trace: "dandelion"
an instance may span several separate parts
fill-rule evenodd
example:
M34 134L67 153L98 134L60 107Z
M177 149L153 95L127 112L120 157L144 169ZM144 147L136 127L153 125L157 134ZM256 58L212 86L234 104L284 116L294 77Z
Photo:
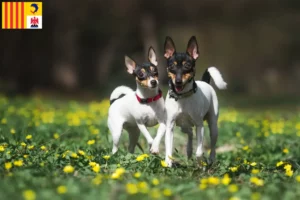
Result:
M102 157L106 160L107 160L111 157L108 155L106 155Z
M22 142L21 141L21 146L24 147L26 147L26 143Z
M234 172L238 171L238 167L231 167L228 169L232 172Z
M137 185L138 188L140 193L145 193L143 194L148 193L149 189L148 185L144 180L143 182L139 182Z
M263 186L264 185L264 181L263 180L258 178L259 177L251 177L250 180L250 182L258 186Z
M31 140L32 139L32 135L27 135L26 138L26 140Z
M280 161L276 163L276 167L278 167L284 164L284 162L282 161Z
M228 185L231 181L231 179L228 174L225 174L221 181L223 185Z
M27 147L30 151L31 150L34 149L34 145L31 145Z
M219 178L217 177L212 176L208 178L208 183L212 185L218 185L220 182Z
M258 169L252 169L251 173L253 174L257 174L261 171Z
M242 149L245 151L249 150L249 146L244 146Z
M238 191L238 186L234 184L232 184L228 186L228 191L232 193L234 193Z
M10 162L6 162L5 164L5 168L6 170L10 170L12 167L12 163Z
M71 156L73 158L79 158L79 157L76 153L72 153Z
M290 177L293 176L293 171L291 170L286 170L286 174L285 172L286 176Z
M172 196L172 191L171 190L166 188L166 189L163 190L163 195L168 197Z
M23 156L24 158L28 158L30 156L28 154L24 154Z
M296 181L300 183L300 175L297 175L295 179L296 179Z
M19 167L23 166L23 160L18 160L13 162L14 165Z
M100 170L100 166L101 165L97 164L91 169L96 173L98 173Z
M289 152L290 151L286 148L284 148L283 151L283 153L288 154Z
M102 182L102 175L98 174L93 180L92 178L92 183L95 185L100 185Z
M88 140L87 144L90 145L91 145L95 144L95 140L94 139L92 140Z
M36 195L34 191L32 190L26 190L24 191L23 192L23 196L25 200L35 200L36 199Z
M47 150L46 145L45 147L44 145L40 147L41 150L46 151Z
M149 157L149 155L147 154L144 154L137 156L136 161L140 161L139 162L144 160L144 159Z
M142 174L140 172L136 172L134 175L135 178L140 178Z
M89 162L89 164L92 168L93 167L98 163L94 162Z
M261 198L261 194L257 192L255 192L251 194L251 200L260 200Z
M152 179L152 184L155 186L159 185L160 183L158 179L157 178L153 178L155 179Z
M73 173L74 171L74 167L70 165L68 165L64 167L63 171L66 173Z
M161 166L166 168L168 166L166 162L163 160L161 160Z
M81 154L79 155L84 156L85 154L85 152L81 150L78 150L78 154Z
M1 145L0 146L0 152L1 152L5 151L5 147Z
M199 184L199 189L201 190L205 190L207 188L207 184L201 184L203 183Z
M125 173L125 169L123 168L117 168L113 174L112 174L111 178L113 179L117 179L121 178L121 176Z
M292 166L290 164L286 164L284 167L284 168L286 171L291 170Z
M13 127L10 131L11 134L15 134L16 132L14 128Z
M58 133L54 133L53 136L54 139L59 139L59 137L60 137Z
M1 120L1 124L7 124L7 120L8 119L4 118Z
M57 187L57 193L60 194L65 194L67 191L67 187L63 185L61 185Z
M256 166L258 164L255 162L250 163L251 166Z
M151 190L150 194L153 199L160 199L161 198L161 194L159 190L160 189L155 188Z
M127 193L132 195L138 193L138 189L136 184L132 183L127 183L126 185L126 189Z

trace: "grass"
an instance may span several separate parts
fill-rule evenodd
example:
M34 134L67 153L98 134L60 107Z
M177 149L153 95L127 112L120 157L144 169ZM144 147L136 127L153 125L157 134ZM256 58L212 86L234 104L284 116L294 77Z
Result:
M148 154L148 148L143 137L139 140L144 149L144 153L137 149L135 154L127 154L127 134L123 134L119 152L115 155L111 155L111 140L106 124L109 101L105 100L99 102L79 103L74 101L62 102L55 100L48 100L35 97L29 98L7 98L3 96L0 99L0 193L1 199L23 199L27 200L42 199L172 199L228 199L232 200L241 199L262 200L275 199L300 199L300 174L299 170L300 158L300 114L294 111L282 110L237 110L230 108L221 108L219 124L219 134L217 160L211 167L203 163L199 166L195 159L187 160L185 154L186 137L176 129L174 159L181 164L176 168L165 168L163 161L163 141L161 145L161 153L158 157ZM205 142L209 142L207 127ZM156 127L150 129L151 133L155 134ZM206 147L206 154L210 151Z

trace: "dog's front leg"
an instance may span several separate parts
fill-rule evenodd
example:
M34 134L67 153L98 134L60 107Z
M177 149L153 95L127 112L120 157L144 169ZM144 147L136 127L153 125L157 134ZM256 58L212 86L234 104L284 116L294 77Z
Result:
M165 141L166 154L165 161L167 163L168 167L172 167L172 160L173 144L173 134L174 136L173 129L174 129L175 121L171 120L173 121L167 122L166 132Z
M160 123L157 133L156 137L155 137L152 145L150 151L153 154L158 154L159 152L159 145L161 140L164 135L166 130L166 126L164 122Z
M201 124L196 127L197 142L197 146L196 155L198 162L201 162L203 157L202 158L203 154L203 147L204 131L204 127L202 122Z
M149 132L144 124L138 123L137 124L137 125L139 129L145 137L149 146L151 146L153 142L153 139Z

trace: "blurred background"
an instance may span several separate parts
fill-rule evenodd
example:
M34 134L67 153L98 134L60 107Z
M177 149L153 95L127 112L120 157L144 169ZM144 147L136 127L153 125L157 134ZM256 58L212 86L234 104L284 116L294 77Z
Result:
M74 97L91 98L95 95L99 97L108 97L113 88L121 84L135 87L135 80L125 71L124 58L125 54L133 58L139 63L146 61L148 48L151 44L155 49L158 56L161 83L167 86L166 62L162 55L165 36L171 36L176 44L177 51L185 51L189 38L194 34L199 42L200 56L196 64L197 68L197 78L200 79L205 69L210 66L217 66L228 84L226 95L259 96L299 96L300 76L300 0L183 0L179 1L173 0L74 0L52 0L43 3L43 30L1 30L0 36L0 91L9 94L26 94L39 93L68 95Z

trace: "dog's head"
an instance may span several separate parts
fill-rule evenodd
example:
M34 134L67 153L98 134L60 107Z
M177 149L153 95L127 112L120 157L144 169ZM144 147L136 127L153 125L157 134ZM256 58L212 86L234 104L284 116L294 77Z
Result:
M127 68L127 72L130 74L134 75L136 79L136 82L143 87L145 87L151 89L155 89L158 85L159 82L158 79L157 61L156 56L154 49L150 46L148 53L148 58L149 62L146 62L140 65L138 64L132 59L127 56L125 56L125 64Z
M192 36L189 41L187 47L186 53L177 53L176 50L175 45L173 41L170 37L166 37L165 43L164 46L164 52L165 50L164 56L167 60L167 63L168 75L175 87L174 87L177 93L183 90L186 84L187 83L193 79L195 75L195 62L199 55L198 46L195 36Z

